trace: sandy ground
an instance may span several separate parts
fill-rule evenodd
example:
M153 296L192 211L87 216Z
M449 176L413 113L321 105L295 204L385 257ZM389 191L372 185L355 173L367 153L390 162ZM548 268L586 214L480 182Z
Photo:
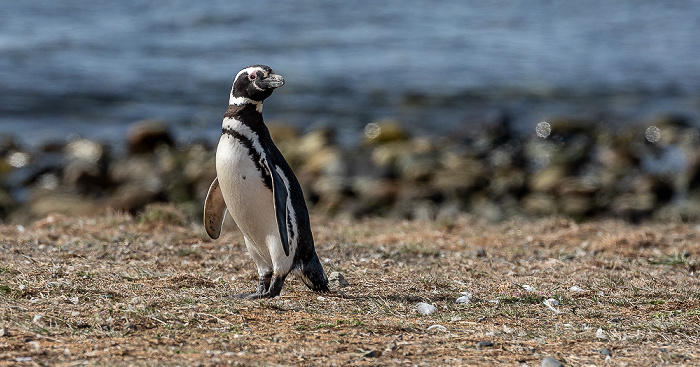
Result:
M537 366L548 356L568 365L700 365L700 281L699 277L700 227L694 224L654 223L636 226L616 221L599 221L580 224L565 219L519 220L491 225L468 216L437 222L414 222L379 219L358 221L312 217L318 252L327 272L341 272L351 285L322 295L308 291L299 280L290 276L279 299L244 301L227 297L254 289L256 273L235 227L229 224L219 241L209 240L198 223L188 223L171 207L152 207L139 217L111 213L93 219L50 216L25 227L0 226L0 364L7 365L373 365L495 365ZM436 312L423 316L415 310L420 301L436 306ZM457 298L467 294L468 303L456 303Z

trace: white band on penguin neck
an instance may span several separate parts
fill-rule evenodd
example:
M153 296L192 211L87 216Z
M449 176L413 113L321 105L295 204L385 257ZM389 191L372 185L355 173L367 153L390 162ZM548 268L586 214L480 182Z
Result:
M255 105L258 112L262 112L262 108L263 104L259 101L255 101L245 97L235 97L231 94L229 101L229 105L243 106L243 105L247 104L251 104Z

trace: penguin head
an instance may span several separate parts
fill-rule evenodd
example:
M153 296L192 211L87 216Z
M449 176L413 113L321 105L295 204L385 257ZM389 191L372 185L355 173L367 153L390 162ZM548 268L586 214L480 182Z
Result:
M243 69L237 74L232 87L231 94L231 98L245 98L257 102L261 102L271 95L273 90L285 84L282 76L275 73L269 66L261 65L253 65Z

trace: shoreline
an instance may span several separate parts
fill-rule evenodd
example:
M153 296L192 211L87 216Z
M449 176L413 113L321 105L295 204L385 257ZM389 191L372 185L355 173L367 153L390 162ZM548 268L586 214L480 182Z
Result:
M479 215L489 220L500 221L516 217L543 217L555 215L581 220L600 218L618 218L634 222L649 220L693 221L700 219L700 158L699 129L682 117L672 116L657 119L650 127L634 126L618 130L583 120L555 119L546 122L548 129L521 138L508 118L495 116L469 129L460 129L445 137L412 136L396 120L382 120L366 125L362 141L354 148L338 143L338 132L324 127L303 133L290 125L269 125L274 140L298 176L311 210L322 215L345 215L358 218L369 216L432 220L464 213ZM146 120L132 124L124 137L121 149L89 139L77 139L67 143L48 143L29 150L6 135L0 144L0 221L21 223L53 213L92 215L108 209L135 213L151 203L168 202L182 206L189 217L198 219L207 188L215 175L214 160L215 140L182 145L167 124L156 120Z

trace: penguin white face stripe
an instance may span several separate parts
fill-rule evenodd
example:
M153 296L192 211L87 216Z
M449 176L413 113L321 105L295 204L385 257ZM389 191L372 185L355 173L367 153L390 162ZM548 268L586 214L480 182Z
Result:
M258 67L247 67L249 68L245 68L238 72L235 78L234 79L234 85L235 83L241 75L245 73L245 74L250 75L252 72L257 71L264 71L262 68Z

